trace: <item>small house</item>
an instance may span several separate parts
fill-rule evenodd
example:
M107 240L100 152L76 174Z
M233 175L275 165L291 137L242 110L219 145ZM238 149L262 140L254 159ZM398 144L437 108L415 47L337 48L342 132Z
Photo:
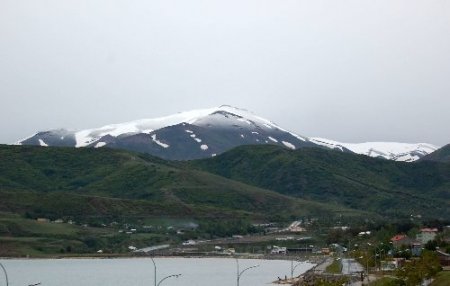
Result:
M406 235L402 234L398 234L396 235L390 239L391 242L394 247L398 248L402 246L409 246L412 242L412 240Z

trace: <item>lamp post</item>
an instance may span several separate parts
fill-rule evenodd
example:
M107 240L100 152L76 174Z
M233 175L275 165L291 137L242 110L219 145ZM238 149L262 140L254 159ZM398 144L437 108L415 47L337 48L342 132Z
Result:
M377 256L379 259L379 266L378 270L381 271L381 262L382 258L381 254L382 250L384 253L384 243L382 242L381 241L380 245L378 245L375 249L375 267L377 267Z
M236 259L237 267L237 286L239 286L240 280L241 275L246 271L252 268L255 268L261 266L259 265L255 265L248 267L241 271L240 272L238 259Z
M157 286L156 279L157 279L156 277L157 269L156 264L153 258L154 257L150 257L153 263L154 267L154 286Z
M165 280L169 278L173 277L177 278L183 274L175 274L167 276L162 279L157 283L157 267L155 262L153 258L154 257L150 257L153 263L154 267L154 286L158 286Z
M7 272L4 266L0 263L0 267L1 267L4 273L6 282L6 286L9 286L9 284Z
M165 280L169 278L173 277L177 278L183 274L174 274L176 275L171 275L167 276L160 280L158 284L156 285L158 286Z

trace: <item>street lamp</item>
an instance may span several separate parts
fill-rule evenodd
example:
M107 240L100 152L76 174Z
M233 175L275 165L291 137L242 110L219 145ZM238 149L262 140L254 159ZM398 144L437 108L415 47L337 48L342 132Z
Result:
M0 263L0 267L1 267L4 273L6 282L6 286L9 286L9 284L7 272L4 266Z
M382 257L381 253L385 251L384 248L385 246L383 242L381 242L375 249L375 267L377 267L377 256L379 259L379 266L378 270L381 271L381 263Z
M237 286L239 286L240 278L243 273L248 270L252 268L255 268L261 266L259 265L255 265L248 267L241 271L240 272L238 259L236 259L237 267Z
M176 275L171 275L167 276L160 280L158 284L156 285L158 286L165 280L169 278L173 277L177 278L183 274L174 274Z
M157 275L157 269L156 264L153 258L154 257L150 257L153 263L154 267L154 286L158 286L165 280L169 278L173 277L177 278L183 274L175 274L167 276L162 279L157 283L157 278L156 273Z
M150 257L153 263L154 267L154 286L157 286L156 280L157 278L156 279L157 268L154 260L153 257Z

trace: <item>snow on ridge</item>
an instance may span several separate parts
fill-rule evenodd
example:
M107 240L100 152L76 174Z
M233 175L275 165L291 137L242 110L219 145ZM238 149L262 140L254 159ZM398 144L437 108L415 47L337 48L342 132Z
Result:
M337 148L345 148L355 153L375 157L383 157L391 160L412 162L421 158L415 153L419 153L423 156L433 152L439 148L431 144L423 143L409 143L387 142L375 142L353 143L343 143L323 138L310 138L310 141L316 144L327 147L332 149Z
M162 117L150 119L143 119L122 123L106 125L99 128L88 129L79 131L75 133L76 143L76 147L83 147L92 143L106 135L110 135L116 137L123 134L132 134L143 133L143 131L156 130L166 127L188 122L189 123L194 121L201 117L206 116L217 110L217 108L208 108L210 109L193 110Z
M17 141L11 144L12 145L23 145L22 142L27 140L37 135L38 134L40 133L38 132L36 133L35 133L32 135Z
M218 112L225 112L237 116L237 121L246 123L248 125L253 125L286 132L303 141L307 141L306 137L300 136L283 129L269 120L258 116L248 110L234 107L227 105L221 105L223 106L194 110L181 112L171 115L157 118L136 120L122 123L106 125L98 128L94 128L70 132L74 135L76 142L75 147L84 147L94 143L102 137L107 135L115 137L125 134L133 134L144 133L148 134L162 128L180 124L193 124L197 121ZM15 144L18 144L27 139L23 139ZM185 131L189 133L190 129ZM28 138L35 136L36 134Z
M151 135L152 140L157 144L164 148L167 148L171 146L169 145L164 143L156 139L156 134L152 134L154 135Z

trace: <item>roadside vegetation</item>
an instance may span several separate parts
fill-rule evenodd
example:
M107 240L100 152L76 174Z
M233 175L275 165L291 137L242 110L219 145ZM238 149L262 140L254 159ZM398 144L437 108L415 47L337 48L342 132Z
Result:
M334 274L338 274L341 273L342 268L341 264L340 259L334 259L333 263L328 266L325 271L325 272Z

